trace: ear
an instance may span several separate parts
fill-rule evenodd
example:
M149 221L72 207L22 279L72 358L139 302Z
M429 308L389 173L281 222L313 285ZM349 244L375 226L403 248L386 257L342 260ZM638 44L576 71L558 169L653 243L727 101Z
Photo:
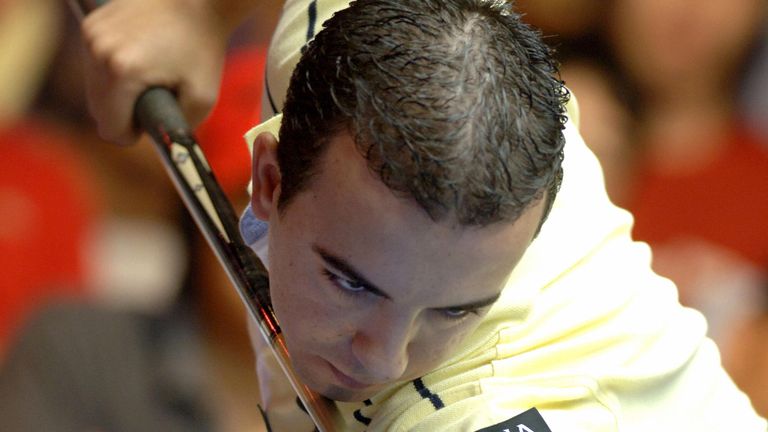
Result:
M279 166L277 159L277 140L273 134L268 132L263 132L256 137L253 143L252 160L252 189L251 204L252 210L255 216L262 220L268 221L271 213L277 210L277 204L280 192L280 182L281 176Z

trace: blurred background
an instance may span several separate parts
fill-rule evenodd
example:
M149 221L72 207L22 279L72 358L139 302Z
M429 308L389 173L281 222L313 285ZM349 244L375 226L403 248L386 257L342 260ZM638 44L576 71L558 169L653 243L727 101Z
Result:
M94 431L149 430L258 431L258 391L242 306L173 189L148 141L126 149L101 141L85 108L79 29L64 2L56 0L2 0L0 8L0 230L0 430L82 430L85 423ZM579 101L583 136L601 161L610 198L636 215L635 237L653 246L655 270L678 283L681 302L707 315L710 335L720 346L724 365L764 417L768 412L768 135L768 3L761 0L517 0L526 20L540 28L562 64L562 77ZM258 119L264 57L281 5L263 3L233 37L218 106L196 133L216 174L238 211L245 205L250 161L241 137Z

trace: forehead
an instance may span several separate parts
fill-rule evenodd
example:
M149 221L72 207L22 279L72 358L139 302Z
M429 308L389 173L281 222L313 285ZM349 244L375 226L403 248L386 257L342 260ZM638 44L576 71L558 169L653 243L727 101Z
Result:
M344 258L385 290L418 295L412 288L417 285L423 293L452 293L449 302L472 301L482 296L495 295L530 242L540 219L541 206L535 206L513 223L501 223L481 228L460 226L450 223L435 223L415 202L397 195L383 184L369 169L350 135L343 133L331 139L319 165L317 174L308 186L285 211L286 222L298 224L297 233L305 244L315 243ZM478 290L466 290L469 286Z

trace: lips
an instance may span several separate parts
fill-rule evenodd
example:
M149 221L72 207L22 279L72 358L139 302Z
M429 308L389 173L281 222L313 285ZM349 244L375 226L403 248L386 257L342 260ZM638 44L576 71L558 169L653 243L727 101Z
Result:
M345 387L352 389L359 390L364 389L370 387L370 385L359 381L349 376L342 372L329 362L330 368L337 380Z

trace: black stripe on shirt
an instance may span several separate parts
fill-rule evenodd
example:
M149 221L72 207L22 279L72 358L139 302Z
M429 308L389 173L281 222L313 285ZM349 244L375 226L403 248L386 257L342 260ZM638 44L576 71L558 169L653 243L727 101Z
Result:
M433 394L424 384L421 378L417 378L413 383L415 388L421 396L425 399L429 399L435 409L438 410L444 408L444 404L440 397L436 394Z
M353 414L355 419L359 422L367 426L371 423L372 419L366 417L362 415L360 409L356 409Z
M312 0L308 6L307 12L308 22L306 34L306 41L309 42L314 37L317 18L317 0ZM274 115L280 113L274 100L268 81L268 73L265 73L264 78L266 95L269 103ZM301 53L303 53L307 45L301 47ZM268 70L267 66L264 70Z
M307 42L314 37L314 31L317 18L317 0L312 0L308 6L308 25L307 29L306 38Z
M268 101L272 110L274 116L280 112L276 106L275 102L273 98L268 79L268 67L265 66L264 81L264 87Z
M372 419L367 417L363 416L360 408L353 413L355 419L361 423L362 423L367 426L371 423ZM370 406L374 403L369 399L367 399L363 401L363 402L365 406Z
M306 40L305 44L301 47L300 52L303 56L307 48L308 43L314 36L315 32L315 28L317 17L317 0L313 0L308 4L307 15L308 23L306 33Z

